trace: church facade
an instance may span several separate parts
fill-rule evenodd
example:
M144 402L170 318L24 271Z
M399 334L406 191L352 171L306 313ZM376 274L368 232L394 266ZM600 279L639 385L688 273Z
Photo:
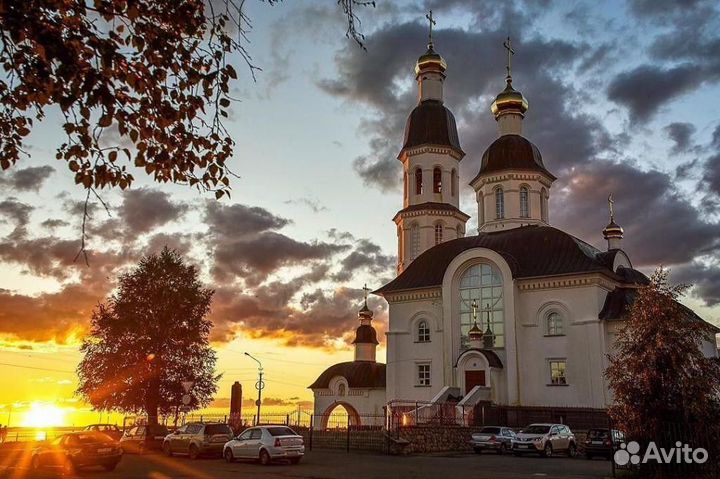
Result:
M610 221L603 231L608 247L603 251L551 225L550 198L555 177L546 166L539 149L523 136L523 122L529 107L526 98L513 87L509 60L506 86L490 106L498 126L498 137L482 154L480 170L470 183L477 202L478 235L466 236L466 223L471 217L459 209L459 164L464 157L452 112L442 102L447 65L430 42L427 52L418 59L415 71L419 90L418 103L408 118L403 145L398 157L403 166L403 207L395 216L398 249L397 278L374 292L388 301L387 366L383 367L385 403L393 400L439 402L458 399L462 405L494 404L499 405L606 408L613 400L604 375L614 338L637 288L648 282L648 277L633 268L631 259L622 249L623 230L615 221L610 198ZM714 337L701 345L707 356L717 356Z

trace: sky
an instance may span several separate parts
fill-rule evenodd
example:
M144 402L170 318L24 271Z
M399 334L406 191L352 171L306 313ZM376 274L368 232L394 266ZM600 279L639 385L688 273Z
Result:
M212 341L219 353L218 372L222 372L216 406L223 407L236 379L252 390L257 365L242 354L247 350L264 362L270 404L305 407L312 396L307 387L328 365L353 358L350 347L365 283L375 289L394 277L396 238L392 217L402 207L399 153L405 121L418 99L413 68L427 41L426 10L433 9L435 49L448 61L445 100L456 117L465 157L460 166L463 186L478 172L481 154L498 134L488 105L505 84L505 37L512 36L514 86L527 97L530 107L524 123L524 134L540 148L546 167L558 177L550 196L550 223L603 249L602 228L608 223L607 196L613 192L617 221L625 230L624 248L637 268L648 273L661 264L671 268L673 281L694 284L684 302L709 321L720 325L720 41L720 11L717 2L700 0L636 0L601 2L505 1L376 1L376 8L358 8L366 51L345 37L345 23L335 1L315 1L276 3L246 2L253 24L246 47L261 70L254 82L237 57L238 78L227 126L236 142L231 168L241 177L233 180L232 199L219 200L186 186L153 184L139 172L130 191L101 191L110 213L94 202L88 226L89 264L74 259L79 248L84 192L73 184L73 174L53 158L63 137L57 112L50 112L27 140L28 157L0 175L0 378L0 424L20 422L42 403L66 409L66 423L98 418L74 394L78 349L94 307L112 293L117 277L144 256L169 245L199 267L204 283L214 289ZM472 216L466 231L472 235L477 225L472 189L463 187L460 207ZM386 326L388 305L380 298L370 297L381 339ZM384 361L384 338L377 356Z

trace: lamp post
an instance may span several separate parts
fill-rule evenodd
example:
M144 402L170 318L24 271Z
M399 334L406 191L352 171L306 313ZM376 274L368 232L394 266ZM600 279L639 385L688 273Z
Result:
M255 386L258 392L258 398L256 403L257 409L256 425L260 423L260 418L261 400L262 390L264 389L265 385L263 381L263 370L262 363L256 358L251 355L247 352L243 353L258 363L258 372L259 378Z

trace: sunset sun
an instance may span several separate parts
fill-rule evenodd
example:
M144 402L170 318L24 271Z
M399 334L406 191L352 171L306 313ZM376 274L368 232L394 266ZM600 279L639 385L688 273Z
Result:
M33 403L28 411L25 413L21 422L22 426L29 427L53 427L65 425L65 411L61 408L55 405L39 403Z

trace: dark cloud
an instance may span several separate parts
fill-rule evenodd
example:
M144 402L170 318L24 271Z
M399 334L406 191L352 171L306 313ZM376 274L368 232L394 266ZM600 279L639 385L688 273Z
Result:
M664 130L666 134L674 143L672 150L673 153L683 153L689 151L693 145L692 140L692 135L696 132L696 128L692 123L674 122L665 126Z
M178 219L188 210L186 205L172 201L168 193L156 189L143 188L135 190L129 190L124 195L123 202L119 209L119 216L128 234L135 236L146 233L157 227Z
M47 219L47 220L42 221L41 226L47 229L53 229L69 225L70 224L66 221L61 219Z
M240 204L236 204L228 206L217 202L208 202L205 211L205 222L212 227L211 233L230 238L238 238L255 235L261 232L279 229L289 224L290 220L276 216L264 208L258 207L252 207Z
M714 306L720 304L720 265L716 263L714 264L704 264L700 262L693 262L693 263L681 266L672 270L672 281L680 283L691 284L693 287L691 291L692 295L703 300L707 306Z
M376 277L379 275L391 275L397 260L394 256L389 256L384 254L378 245L367 239L362 239L357 242L354 250L342 259L340 263L340 271L332 276L335 281L347 281L354 277L360 271L366 271Z
M648 120L667 102L698 87L703 81L703 77L699 74L699 67L691 62L668 68L656 65L644 65L618 75L610 82L607 93L609 99L628 108L631 121L635 123Z
M17 198L10 197L0 202L0 214L11 220L15 226L20 228L25 226L29 223L30 215L34 209L34 207L25 203L20 202Z
M5 185L17 191L38 191L44 183L52 174L55 170L51 166L47 166L32 167L16 170L8 174L8 178L0 178L0 185Z
M316 199L305 197L295 199L287 200L283 203L293 205L301 205L307 207L315 213L319 213L321 212L328 211L328 208L323 205Z

